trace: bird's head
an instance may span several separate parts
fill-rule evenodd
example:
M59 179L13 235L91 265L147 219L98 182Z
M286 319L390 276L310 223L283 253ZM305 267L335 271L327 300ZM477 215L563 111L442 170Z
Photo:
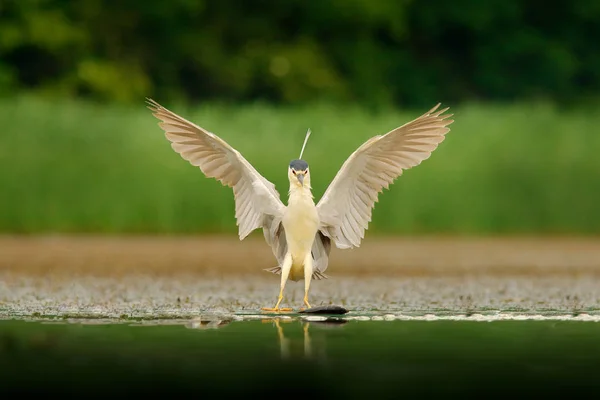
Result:
M291 188L295 187L297 188L301 187L310 188L310 184L309 167L307 162L303 160L298 159L290 162L288 170L288 176L290 183Z

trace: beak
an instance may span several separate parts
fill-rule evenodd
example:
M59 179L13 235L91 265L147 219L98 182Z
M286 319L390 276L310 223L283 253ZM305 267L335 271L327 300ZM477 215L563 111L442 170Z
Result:
M304 175L305 174L298 174L296 175L298 180L301 184L303 187Z

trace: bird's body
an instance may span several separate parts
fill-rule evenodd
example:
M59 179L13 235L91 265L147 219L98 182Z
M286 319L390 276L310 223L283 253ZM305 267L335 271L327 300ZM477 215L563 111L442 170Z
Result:
M298 281L304 278L304 274L305 268L310 268L310 273L312 277L312 265L305 265L306 260L310 258L312 248L318 229L319 223L319 219L316 207L310 189L301 187L290 190L288 205L283 217L283 227L285 230L286 240L288 244L288 251L291 256L292 261L289 279L293 281Z
M320 200L316 205L311 190L311 180L308 163L301 159L291 161L287 172L290 185L287 207L283 204L273 184L259 174L241 154L222 139L161 106L149 99L149 105L175 151L192 164L199 167L206 176L214 178L233 189L235 200L235 213L241 241L255 229L262 228L266 242L270 245L278 265L265 270L281 275L280 293L275 307L262 309L270 311L283 311L280 305L287 280L298 281L304 279L305 286L304 304L309 307L308 296L311 280L327 278L324 273L327 268L332 242L340 249L356 248L360 245L371 218L371 213L379 194L407 169L416 166L429 157L432 151L443 141L452 120L446 119L452 115L442 115L447 109L436 111L439 105L420 117L385 134L372 137L349 156ZM301 158L310 130L300 153Z

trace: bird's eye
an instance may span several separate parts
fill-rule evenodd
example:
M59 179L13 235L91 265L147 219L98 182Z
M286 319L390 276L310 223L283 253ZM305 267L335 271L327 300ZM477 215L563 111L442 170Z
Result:
M292 170L293 174L296 175L296 171L294 170Z
M309 170L308 169L303 172L306 174L308 174Z

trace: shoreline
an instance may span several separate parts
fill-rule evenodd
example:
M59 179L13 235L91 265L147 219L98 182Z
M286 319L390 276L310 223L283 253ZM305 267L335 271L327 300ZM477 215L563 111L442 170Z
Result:
M68 235L0 236L0 271L18 275L77 274L107 276L144 273L161 276L206 274L210 275L255 274L263 278L270 274L262 270L275 265L275 259L261 234L255 233L241 242L236 236L126 236ZM459 276L475 274L498 276L563 274L570 275L585 274L600 275L600 239L587 237L393 237L366 237L359 248L348 250L332 249L327 274L335 276Z

